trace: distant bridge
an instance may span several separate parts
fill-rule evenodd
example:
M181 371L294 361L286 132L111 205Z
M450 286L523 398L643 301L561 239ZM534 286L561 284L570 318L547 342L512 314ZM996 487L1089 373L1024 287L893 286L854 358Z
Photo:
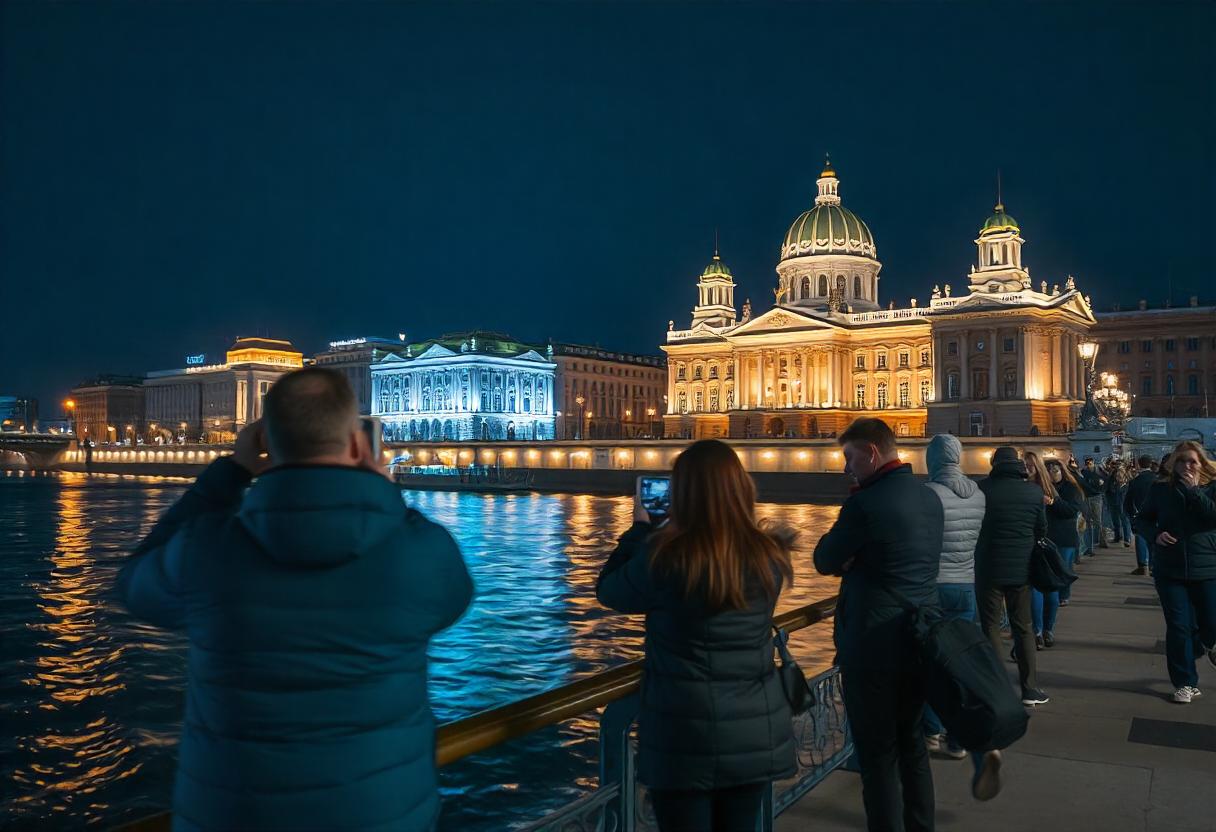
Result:
M7 451L22 455L31 468L43 470L53 467L59 455L68 448L75 439L72 435L49 434L36 434L5 432L0 434L0 452Z

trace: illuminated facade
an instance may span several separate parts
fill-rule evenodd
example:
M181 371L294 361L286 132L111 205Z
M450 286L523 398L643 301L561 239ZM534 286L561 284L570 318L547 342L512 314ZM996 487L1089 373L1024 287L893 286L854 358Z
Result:
M382 419L386 439L395 441L486 440L553 440L555 429L554 383L555 366L551 353L543 356L536 348L497 333L475 332L444 336L439 339L407 346L404 353L387 353L371 367L372 398L371 411Z
M272 339L243 337L237 339L227 353L224 364L188 366L182 369L150 372L144 381L144 431L147 441L166 441L182 435L192 440L202 438L209 442L230 442L244 425L261 417L263 399L272 384L285 373L303 366L303 355L288 341Z
M133 436L142 435L144 410L144 391L139 378L123 376L99 376L72 389L71 396L75 403L76 434L97 444L131 441Z
M1095 323L1088 303L1069 277L1062 290L1042 282L1036 290L1022 261L1020 228L999 203L976 238L977 258L961 294L935 286L928 305L881 309L878 286L880 268L875 239L868 226L841 203L839 180L829 163L820 175L815 205L793 222L780 248L774 307L753 318L749 301L739 317L735 308L733 275L717 254L698 280L698 300L689 329L677 330L670 324L664 349L668 356L667 436L808 437L836 435L858 416L880 416L905 437L944 432L985 436L1067 432L1072 424L1072 410L1084 396L1084 377L1075 346Z
M350 383L355 394L361 414L370 414L372 410L372 365L389 354L404 354L407 348L403 336L397 340L373 337L360 337L330 342L328 350L316 354L312 359L315 365L335 370L344 374Z
M558 392L557 437L564 439L587 438L636 438L662 435L662 416L666 409L666 369L663 357L615 352L591 346L554 343L552 359L556 364L556 381Z

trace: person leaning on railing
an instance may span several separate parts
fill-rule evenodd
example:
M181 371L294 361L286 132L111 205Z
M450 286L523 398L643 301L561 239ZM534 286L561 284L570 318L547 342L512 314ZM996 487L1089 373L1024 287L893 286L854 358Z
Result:
M635 505L634 522L605 564L597 582L597 596L603 605L624 613L646 613L645 652L639 720L639 779L648 786L660 830L723 830L754 829L768 783L795 773L795 758L790 709L773 662L772 623L775 604L783 584L792 578L790 555L793 534L759 525L755 518L755 486L732 449L716 439L695 442L678 457L672 471L670 521L656 529L639 500Z

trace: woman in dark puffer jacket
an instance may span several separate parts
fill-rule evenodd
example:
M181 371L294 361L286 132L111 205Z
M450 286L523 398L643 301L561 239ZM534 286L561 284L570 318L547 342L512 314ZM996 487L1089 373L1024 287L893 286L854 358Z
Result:
M731 447L716 440L701 440L680 454L673 467L671 521L656 530L641 502L635 503L634 524L622 537L598 578L597 597L603 605L624 613L645 613L645 654L639 720L639 779L649 787L660 830L726 830L753 829L769 782L793 774L795 762L790 709L775 668L772 625L775 604L782 585L792 577L790 557L791 538L760 527L755 520L755 486Z

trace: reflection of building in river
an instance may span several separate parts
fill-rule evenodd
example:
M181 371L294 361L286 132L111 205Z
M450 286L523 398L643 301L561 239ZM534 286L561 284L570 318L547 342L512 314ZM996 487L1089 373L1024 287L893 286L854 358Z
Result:
M231 442L242 426L261 417L262 400L275 380L287 372L303 366L303 356L287 341L264 338L241 337L229 348L224 364L196 366L149 373L144 383L146 433L168 439L183 434L191 439L203 436L210 442Z
M688 330L669 329L664 349L668 354L667 436L705 437L817 436L837 433L858 416L881 416L903 436L945 432L987 436L1068 432L1073 409L1084 396L1084 377L1076 346L1095 322L1088 301L1069 278L1049 291L1045 280L1035 285L1022 261L1020 227L999 203L976 237L977 263L959 281L964 290L952 298L950 285L934 288L929 305L883 309L877 293L880 269L875 238L867 225L842 204L837 176L828 163L817 181L815 205L792 223L780 248L774 307L753 317L748 302L740 319L736 313L733 276L717 254L698 280L698 299Z

